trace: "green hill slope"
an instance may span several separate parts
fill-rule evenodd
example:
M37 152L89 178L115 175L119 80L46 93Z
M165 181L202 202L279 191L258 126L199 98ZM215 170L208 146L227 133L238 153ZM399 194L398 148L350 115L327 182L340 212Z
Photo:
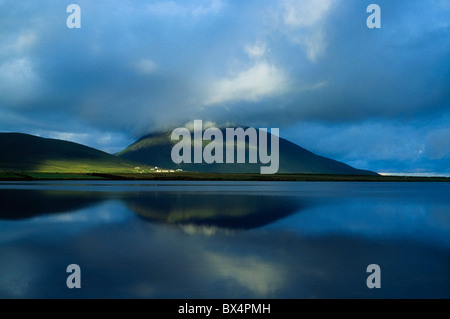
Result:
M147 168L123 158L119 158L110 154L82 145L71 142L53 139L48 139L20 133L0 133L0 171L9 172L13 171L18 172L47 172L70 173L137 173L135 166L140 166L141 170Z
M123 158L151 165L173 169L182 169L185 171L190 171L214 173L260 173L260 166L267 166L260 163L254 164L216 164L190 164L182 163L177 165L172 162L171 155L171 149L178 142L170 140L171 132L151 134L143 137L116 155ZM356 169L346 164L314 154L295 144L284 139L280 138L279 143L279 158L280 164L278 173L287 174L327 174L350 175L378 175L370 171ZM246 146L246 156L248 156L248 143ZM226 131L222 130L224 137Z

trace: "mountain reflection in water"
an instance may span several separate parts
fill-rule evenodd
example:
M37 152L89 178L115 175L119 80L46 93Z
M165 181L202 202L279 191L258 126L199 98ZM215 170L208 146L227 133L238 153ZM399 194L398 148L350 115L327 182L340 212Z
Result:
M127 195L124 200L129 209L139 216L146 220L168 224L176 224L180 225L191 224L202 226L213 226L221 228L234 229L250 229L260 227L268 224L299 211L302 205L299 201L289 197L282 197L255 195L223 194L172 193L155 193L147 194L137 193L139 194Z
M449 183L344 183L160 182L93 182L59 181L32 183L0 183L0 298L321 298L450 298L450 212ZM76 263L82 269L82 289L66 288L67 266ZM369 264L378 264L381 268L382 289L369 289L366 285Z
M17 190L13 189L0 191L0 219L13 220L25 219L44 215L73 212L109 200L119 200L132 212L146 221L174 225L190 225L207 226L230 229L248 229L257 228L272 223L277 220L290 215L299 211L305 204L294 198L286 196L247 195L228 193L221 194L213 193L161 192L96 192L41 190Z

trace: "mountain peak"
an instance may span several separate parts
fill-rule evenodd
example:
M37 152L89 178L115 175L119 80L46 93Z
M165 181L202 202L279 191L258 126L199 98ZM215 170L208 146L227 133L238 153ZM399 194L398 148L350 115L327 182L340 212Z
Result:
M153 165L170 169L181 169L185 171L212 173L259 173L262 163L250 164L251 163L240 164L236 163L232 164L228 163L221 164L215 163L211 164L201 163L203 164L186 163L176 164L172 161L171 154L172 147L179 141L171 141L171 132L160 132L145 135L116 155L123 158L150 165ZM317 155L283 138L279 138L279 168L278 173L285 174L324 174L347 175L378 175L370 171L356 169L346 164L327 158ZM246 143L246 156L248 159L248 143ZM221 127L221 131L225 137L225 129ZM209 143L204 141L203 146Z

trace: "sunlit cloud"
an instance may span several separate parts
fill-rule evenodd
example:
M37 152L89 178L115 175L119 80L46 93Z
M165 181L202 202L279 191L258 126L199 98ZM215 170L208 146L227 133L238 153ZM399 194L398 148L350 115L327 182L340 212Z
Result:
M205 102L206 105L216 104L230 102L245 101L256 102L263 98L281 94L286 91L288 85L288 81L287 77L282 70L273 65L266 62L261 62L252 67L247 70L240 72L236 75L229 78L221 79L211 85L209 96Z

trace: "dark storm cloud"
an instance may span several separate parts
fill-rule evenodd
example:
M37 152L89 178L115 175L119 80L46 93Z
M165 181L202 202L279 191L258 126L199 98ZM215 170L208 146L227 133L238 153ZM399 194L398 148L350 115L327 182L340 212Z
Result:
M82 29L67 29L66 24L66 3L55 1L0 1L0 128L4 131L19 131L56 137L70 136L77 141L110 150L119 150L123 143L148 132L182 125L195 119L241 125L300 128L307 123L318 128L328 125L340 127L341 145L347 140L348 128L355 124L370 130L364 123L375 121L382 127L425 119L420 125L424 134L418 136L431 159L448 160L449 155L438 148L446 142L438 133L449 134L441 127L426 124L448 116L450 105L450 52L448 15L450 10L448 1L375 1L382 7L382 29L372 31L366 27L366 8L371 1L318 0L242 1L211 0L195 1L75 1L82 9ZM352 162L370 159L364 158L366 142L351 141L350 145L363 151L352 157L340 156ZM399 141L407 138L408 131L396 130ZM394 152L395 145L386 143L386 152ZM400 127L416 127L410 122ZM103 145L109 138L111 145Z

